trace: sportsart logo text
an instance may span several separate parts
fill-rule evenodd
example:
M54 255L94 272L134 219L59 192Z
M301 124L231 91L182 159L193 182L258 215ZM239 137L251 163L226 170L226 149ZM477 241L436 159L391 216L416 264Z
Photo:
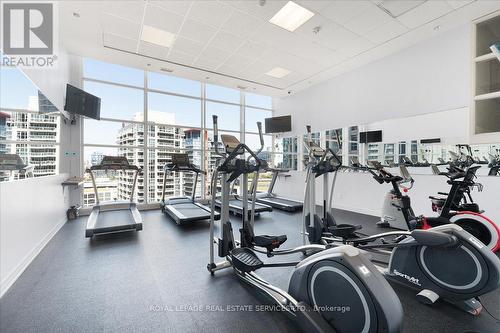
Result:
M421 285L418 278L412 277L406 274L400 272L395 269L393 270L393 274L399 277L401 277L405 279L411 283L417 285L417 286L421 286Z

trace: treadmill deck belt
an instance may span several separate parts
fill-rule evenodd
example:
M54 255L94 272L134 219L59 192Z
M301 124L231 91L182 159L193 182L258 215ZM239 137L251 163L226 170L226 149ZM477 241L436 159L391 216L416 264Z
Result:
M190 218L200 216L206 216L210 217L210 211L202 208L192 203L183 203L179 204L176 204L171 207L173 207L177 210L179 211L185 216Z
M259 200L264 200L281 204L297 206L302 206L302 203L295 201L282 198L274 197L270 198L262 198Z
M120 210L100 211L98 217L97 222L94 229L108 228L123 225L134 225L135 223L132 214L132 212L128 209L124 210Z
M238 213L241 214L243 210L243 201L238 199L233 199L229 201L229 207L230 211L233 211ZM255 202L255 213L265 212L268 211L272 211L272 207ZM251 201L248 201L248 205L247 208L249 212L251 211L251 207L252 207ZM216 200L216 205L219 209L221 204L220 200Z

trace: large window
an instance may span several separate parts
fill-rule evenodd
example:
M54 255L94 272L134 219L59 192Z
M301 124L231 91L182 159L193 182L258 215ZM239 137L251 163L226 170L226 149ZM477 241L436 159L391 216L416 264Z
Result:
M91 59L87 57L84 62L84 77L90 79L99 80L117 83L125 85L140 87L144 87L144 72L141 70Z
M201 117L200 113L201 103L201 99L194 99L170 95L162 93L154 93L150 92L148 95L148 120L157 123L173 125L181 125L197 127L201 127Z
M228 134L245 139L252 149L260 148L256 123L272 116L272 101L270 97L251 94L244 95L238 90L198 82L160 73L147 72L85 58L83 86L88 91L102 98L101 116L105 119L98 121L86 119L84 123L85 165L89 166L99 163L105 154L126 156L130 162L144 168L137 184L135 197L141 203L153 203L161 200L163 190L164 166L170 159L171 153L187 153L192 163L209 172L214 168L216 158L212 150L212 115L218 115L220 134ZM98 173L96 178L99 196L102 201L125 200L131 189L131 173ZM194 189L194 175L190 174L171 173L166 176L165 197L191 195ZM272 135L266 135L264 149L260 157L276 162L272 157L280 155L274 151ZM84 195L84 205L91 205L96 203L88 174ZM196 189L197 196L204 196L209 188L209 177L200 176ZM240 104L248 97L249 105ZM242 128L243 120L246 125Z
M148 74L148 88L152 90L156 90L173 93L190 96L199 97L201 96L201 84L200 82L184 79L168 75L158 73L150 72Z
M240 91L233 89L228 88L209 84L206 84L206 98L212 100L222 101L230 103L240 104Z
M218 125L219 129L236 131L240 131L240 106L208 101L206 103L206 125L208 129L213 127L212 121L213 122L212 118L213 114L218 116Z
M0 171L0 181L5 181L33 177L47 176L57 174L59 169L59 143L60 119L57 109L19 69L2 66L0 70L0 155L7 154L17 154L26 166L24 170Z
M133 120L142 121L142 113L144 96L143 89L129 88L107 84L86 81L84 85L84 90L101 98L101 118L107 118Z

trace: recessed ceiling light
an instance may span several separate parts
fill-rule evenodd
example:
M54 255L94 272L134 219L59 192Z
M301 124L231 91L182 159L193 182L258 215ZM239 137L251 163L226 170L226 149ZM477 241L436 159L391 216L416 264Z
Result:
M438 25L434 27L434 31L435 29L436 31L441 29L441 25Z
M266 75L277 78L282 78L286 76L292 72L287 69L279 67L276 67L265 73Z
M141 40L147 42L165 47L171 47L176 39L175 35L167 31L162 30L148 25L143 25L142 33L141 36Z
M292 1L290 1L278 11L269 21L269 22L289 31L292 32L310 19L314 14L314 13Z

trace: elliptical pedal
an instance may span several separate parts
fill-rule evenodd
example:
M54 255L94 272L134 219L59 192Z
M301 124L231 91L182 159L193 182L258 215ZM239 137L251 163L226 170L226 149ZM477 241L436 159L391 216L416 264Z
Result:
M263 263L250 248L234 248L230 253L231 260L234 267L240 271L245 272L251 272L263 267Z

